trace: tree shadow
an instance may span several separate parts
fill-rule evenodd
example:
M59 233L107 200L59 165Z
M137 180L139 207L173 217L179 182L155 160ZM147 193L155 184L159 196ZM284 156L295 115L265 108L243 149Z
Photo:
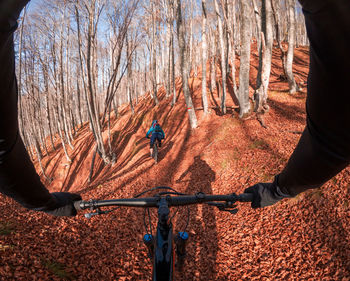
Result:
M188 259L195 259L200 280L216 280L216 259L218 250L216 222L215 210L210 206L204 204L202 205L195 205L190 207L190 221L188 231L192 237L190 237L188 251ZM212 194L212 183L215 181L216 175L209 165L198 155L194 157L194 161L189 167L179 178L176 182L184 182L184 179L190 174L190 178L185 193L190 194L194 194L198 192L202 192L208 194ZM197 248L189 245L201 245Z
M160 150L159 148L158 159L159 162L162 161L172 148L174 146L174 142L172 141L170 141L170 142L166 144L167 145L162 144L162 148Z
M210 88L210 93L211 99L215 106L215 108L219 108L219 105L216 100L214 96L214 94L212 90Z
M269 98L269 106L274 109L274 110L279 117L288 120L292 121L296 121L302 124L305 124L305 120L306 116L305 115L305 111L296 106L288 105L288 107L287 108L285 104L273 99Z
M99 180L80 190L76 193L82 194L87 193L93 190L100 185L105 183L122 177L130 173L146 162L150 160L149 152L144 154L133 164L129 168L119 172L120 173L116 173L115 170L121 170L117 167L116 169L109 169L103 176L99 178ZM104 193L103 196L105 198L113 194L116 190L120 189L122 185L126 186L134 181L141 176L145 174L152 169L152 166L148 166L148 167L140 169L139 172L134 175L129 177L126 181L122 181L121 185L115 185L115 189L110 189L108 193Z
M234 93L233 82L232 78L233 79L231 75L229 75L227 81L227 86L228 92L231 97L233 101L236 106L239 106L239 102L237 97L236 94L238 93Z
M112 140L113 151L115 154L117 159L122 155L124 151L132 136L138 131L142 124L146 113L144 112L139 115L138 117L135 113L135 115L130 117L128 121L121 131L117 131L116 136L113 135ZM98 166L91 180L92 182L99 175L106 166L103 161L99 158L98 165ZM131 159L134 154L135 153L131 153L128 158L124 160L123 163L127 162ZM119 133L122 131L124 133Z
M305 67L308 67L309 66L309 62L299 57L294 55L293 61L293 65Z
M308 56L309 56L309 51L310 53L309 48L298 48L297 50L302 53Z
M83 166L83 163L87 158L90 152L90 150L94 143L94 139L93 137L89 137L86 141L82 141L79 146L75 148L74 152L74 156L72 158L72 162L67 172L66 171L66 176L61 188L61 192L62 191L68 192L70 189Z
M274 172L280 164L285 165L287 161L287 157L280 153L280 152L276 151L276 149L263 139L256 136L251 132L249 128L245 123L245 121L241 121L241 126L245 135L245 136L252 146L264 151L273 156L273 159L275 159L274 164L270 166L268 170L270 171L271 177L274 173ZM249 179L249 177L248 176L246 183L248 183Z
M51 161L49 161L52 159L53 159L59 155L57 154L61 154L62 150L62 143L60 142L61 143L56 143L55 146L55 150L52 150L48 156L47 154L45 158L42 159L49 158L47 159L51 159L49 160L48 160L44 163L43 164L43 165L45 172L48 167ZM55 164L56 166L56 163Z

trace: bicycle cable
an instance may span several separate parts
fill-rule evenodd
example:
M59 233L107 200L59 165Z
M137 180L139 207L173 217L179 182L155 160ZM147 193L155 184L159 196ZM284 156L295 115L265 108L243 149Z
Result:
M137 198L149 192L150 192L163 189L168 191L159 192L155 195L161 196L168 195L189 195L184 193L179 192L174 189L170 187L163 186L161 187L157 187L146 190L134 196L134 198ZM151 234L152 234L152 221L150 211L148 207L147 210L145 208L144 215L144 225L146 233ZM187 208L187 218L184 231L186 231L187 228L189 223L189 215L190 213L188 205ZM171 223L173 221L172 220L178 212L179 208L180 207L177 207L175 212L174 213L170 218ZM146 218L146 211L147 212L148 218L148 226L147 228Z
M188 195L190 194L181 193L170 187L167 187L163 186L161 187L157 187L146 190L134 196L134 198L137 198L149 192L151 192L157 190L164 189L168 190L172 190L174 193L171 194L182 195Z

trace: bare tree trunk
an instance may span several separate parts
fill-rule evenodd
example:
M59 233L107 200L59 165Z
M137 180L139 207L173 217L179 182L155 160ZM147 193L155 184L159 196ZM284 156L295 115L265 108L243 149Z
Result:
M193 0L189 0L190 2L190 27L189 44L189 74L191 73L193 62ZM197 65L196 66L197 68Z
M94 46L96 46L95 38L99 12L96 19L96 0L92 0L90 7L85 6L88 14L88 23L87 42L86 65L87 83L87 87L85 87L85 91L87 106L89 114L90 124L97 146L99 154L103 160L105 164L110 163L110 158L107 154L105 149L103 140L102 135L102 130L100 122L99 110L96 104L95 98L96 94L96 85L94 76L96 76L96 67L93 66L96 64L95 57L96 52ZM79 53L81 68L83 73L81 42L79 14L77 5L75 5L75 11L78 30L78 41Z
M261 39L262 41L261 34L261 20L263 16L263 15L260 14L259 9L256 3L256 0L252 0L254 12L255 19L256 25L256 29L257 39L256 37L257 45L257 49L260 55L261 51L262 45ZM261 64L259 63L259 68L261 68ZM263 7L263 0L261 0L262 5ZM260 60L258 61L260 62Z
M34 145L37 156L38 161L39 165L40 168L43 176L47 182L51 182L51 180L46 174L42 164L42 156L39 145L37 140L35 138L35 145Z
M45 64L42 64L44 80L45 89L46 99L46 110L48 123L50 139L52 148L54 150L56 150L55 147L53 139L53 133L51 123L50 111L49 100L49 94L48 77L47 68Z
M171 71L172 89L172 95L173 97L172 102L172 106L174 106L176 102L176 98L177 98L176 94L175 75L175 64L174 45L174 32L172 27L171 34ZM172 23L174 20L174 6L172 2L171 3L171 9Z
M236 72L236 66L235 68L236 54L235 32L236 16L236 0L234 0L229 3L228 12L226 16L225 15L226 21L226 25L228 29L228 33L229 37L228 39L229 43L229 47L231 54L231 71L232 79L233 91L236 98L237 98L237 93ZM229 71L228 74L229 76Z
M190 93L188 82L189 74L189 51L186 47L185 40L185 27L183 23L182 15L181 10L181 0L176 0L177 6L177 30L178 40L180 51L180 65L182 77L182 86L185 98L191 128L193 129L197 127L197 120L192 100Z
M143 53L144 65L144 71L143 86L144 94L148 93L147 92L147 83L148 79L147 74L148 74L147 67L147 58L145 49L143 49Z
M61 29L60 54L59 58L60 70L59 74L60 78L60 87L61 91L60 102L60 110L61 122L62 122L66 139L69 145L73 151L74 147L71 142L72 140L69 130L68 120L66 112L65 93L64 73L63 54L63 40L64 38L63 33L63 29L64 25L63 24ZM64 24L65 22L65 13L64 11L62 20Z
M92 118L92 125L95 131L95 137L100 155L105 163L109 163L109 158L106 153L103 142L101 128L98 111L96 107L95 98L95 92L93 80L93 70L92 61L93 57L92 52L92 45L94 41L94 21L95 13L94 15L95 5L95 1L92 1L92 5L89 14L89 18L87 50L87 64L88 86L87 97L88 106L90 110Z
M261 77L262 65L263 61L262 56L263 48L265 48L265 38L262 37L265 36L265 33L262 33L262 21L266 21L266 16L265 9L263 9L263 6L265 6L264 0L261 0L261 7L260 11L256 3L256 0L252 0L254 11L256 25L257 33L257 39L256 37L257 45L257 49L259 57L258 70L257 80L257 84L256 89L257 87L258 89L261 84Z
M153 97L156 105L160 104L157 96L157 77L156 58L156 48L157 44L156 39L156 33L155 18L154 5L153 0L152 1L152 25L152 47L151 45L152 51L152 66L153 92Z
M83 122L82 114L81 112L82 108L81 104L81 100L80 83L80 70L78 70L78 79L76 80L77 92L77 109L79 120L80 127L82 126Z
M210 61L210 90L213 94L213 92L216 88L216 46L215 33L213 32L211 32L210 49L211 56Z
M76 134L74 117L72 109L73 103L72 93L71 80L71 76L72 76L70 72L71 67L70 64L70 52L69 54L70 48L70 36L69 38L70 28L68 24L67 25L67 30L66 51L66 71L65 69L66 77L66 98L65 102L66 108L65 106L66 111L67 119L68 134L71 140L71 143L74 139L74 135Z
M219 31L220 48L221 60L221 64L222 84L221 105L221 110L222 114L226 114L226 101L227 81L227 72L226 68L227 64L226 51L226 47L224 35L226 34L226 28L227 27L223 26L223 21L220 15L219 7L217 1L218 0L214 0L215 2L215 8L218 25Z
M288 16L289 27L288 38L288 51L285 50L283 46L282 41L280 27L282 25L282 21L280 17L280 8L278 0L272 0L272 5L273 13L275 21L275 25L277 40L279 47L281 51L281 57L284 73L289 85L289 90L290 94L292 94L299 90L299 89L294 79L294 76L292 70L293 55L294 51L295 37L295 11L294 13L295 1L293 0L287 0Z
M132 75L132 59L129 59L128 65L127 68L127 89L129 102L132 114L136 113L135 112L133 104L132 95L133 88ZM128 36L126 36L126 43L127 53L127 57L130 58L131 54L131 53Z
M57 91L56 92L56 107L55 105L56 113L56 118L58 129L58 130L62 145L67 161L70 162L72 161L70 157L69 156L68 152L66 148L65 139L63 135L62 136L62 131L63 131L59 115L59 113Z
M117 98L114 98L113 101L113 107L115 115L115 118L118 118L118 111Z
M241 6L241 16L242 20L241 25L241 55L240 62L239 87L238 98L240 109L239 115L241 118L250 112L249 93L249 79L250 61L251 39L251 8L250 1L244 0L240 0Z
M72 109L70 107L69 115L70 113L71 124L73 132L74 132L73 135L76 135L76 125L75 120Z
M208 114L208 110L207 89L207 77L206 73L207 57L207 38L206 33L207 23L206 0L202 0L202 100L204 112L204 115Z
M289 92L290 94L294 94L295 92L299 91L299 88L294 78L293 69L293 64L294 52L296 28L295 17L295 0L288 0L287 3L289 24L288 41L288 49L286 59L286 70L285 70L289 86Z
M59 103L58 86L59 84L57 70L56 61L55 42L52 42L51 54L52 54L53 61L52 66L53 64L53 68L55 83L57 85L55 88L55 97L56 99L54 103L54 113L56 114L56 118L57 130L59 134L61 141L62 146L66 157L67 161L70 162L72 161L67 151L66 147L65 138L62 133L63 130L60 115Z
M261 66L258 73L257 80L257 88L254 94L255 108L253 110L259 113L264 114L269 108L267 104L267 96L270 74L271 70L272 52L273 39L272 28L272 17L271 0L262 0L262 4L261 25L262 26L261 41L259 59Z
M167 65L166 78L165 76L166 81L165 86L166 84L166 96L168 99L171 95L171 67L172 60L171 56L172 50L171 52L172 38L172 25L173 27L172 13L171 9L172 5L170 0L166 0L165 2L166 6L166 21L167 25L166 40L166 46L168 54L167 55Z

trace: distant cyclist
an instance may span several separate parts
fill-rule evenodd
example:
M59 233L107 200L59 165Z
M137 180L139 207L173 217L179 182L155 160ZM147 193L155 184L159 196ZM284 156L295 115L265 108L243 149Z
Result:
M165 138L165 134L163 130L157 120L153 120L152 124L146 135L147 138L150 138L150 154L152 158L153 152L153 146L155 141L158 140L159 146L160 148L161 146L161 140ZM151 138L150 136L151 134Z

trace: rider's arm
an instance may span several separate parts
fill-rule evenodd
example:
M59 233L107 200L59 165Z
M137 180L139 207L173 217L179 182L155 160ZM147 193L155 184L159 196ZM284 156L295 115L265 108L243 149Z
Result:
M310 45L310 70L308 80L308 95L306 103L307 117L307 125L301 138L286 167L279 176L278 183L281 189L293 196L307 189L319 187L338 173L350 163L350 96L347 83L350 76L350 58L349 53L350 31L350 0L304 0L302 2Z
M0 103L0 192L12 198L27 208L51 212L54 211L56 215L70 215L74 214L74 210L72 211L57 213L57 209L64 207L73 196L61 193L51 194L43 185L30 159L22 141L19 131L17 117L17 84L15 74L15 59L14 52L13 33L17 26L17 19L22 9L28 1L26 0L1 0L0 3Z
M270 205L287 196L294 196L308 189L319 187L345 168L350 162L350 96L347 85L350 75L350 58L349 54L350 30L350 0L302 0L303 9L310 45L310 67L308 81L308 95L306 103L307 124L297 146L284 169L272 184L258 184L253 187L249 188L249 192L254 192L261 201L254 204L258 207Z
M165 138L165 134L162 128L161 127L161 132L163 140Z
M17 87L15 73L15 62L13 38L13 33L17 26L16 20L21 10L27 1L12 1L18 3L18 9L13 13L9 12L13 11L9 1L1 2L0 10L1 12L0 24L0 89L0 191L5 194L11 197L23 205L30 208L40 207L50 202L52 196L41 183L39 178L25 150L23 143L19 134L17 118ZM7 10L9 14L5 14Z
M149 136L153 131L154 129L152 125L151 127L146 134L147 139Z

